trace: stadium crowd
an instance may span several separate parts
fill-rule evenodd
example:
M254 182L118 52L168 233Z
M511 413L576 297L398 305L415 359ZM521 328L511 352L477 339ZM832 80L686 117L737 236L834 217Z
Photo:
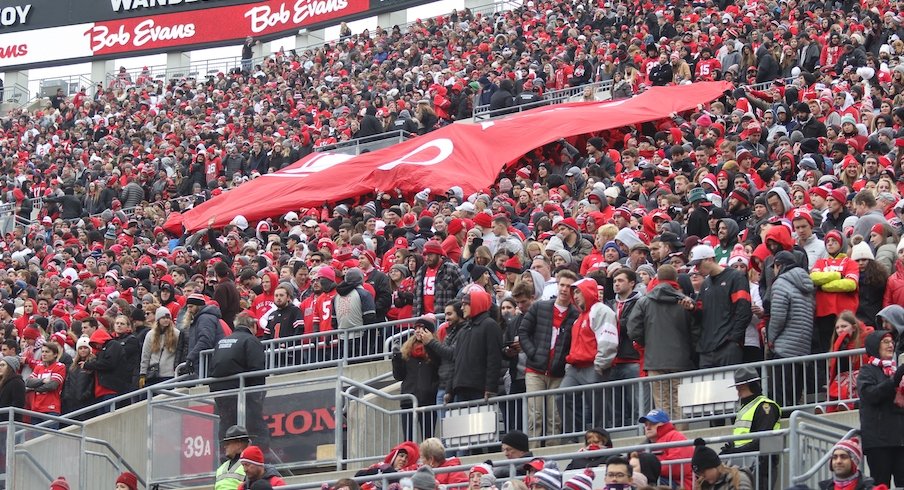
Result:
M20 219L2 241L0 406L24 406L48 415L63 414L162 380L197 369L200 353L228 334L242 311L259 321L258 335L275 338L419 316L412 338L393 350L393 373L422 404L436 404L795 356L866 347L867 356L832 367L825 411L854 408L837 400L860 397L864 449L876 480L889 485L893 469L904 468L901 352L904 332L904 57L903 1L824 2L707 2L528 2L516 9L487 16L461 11L399 27L347 35L316 49L276 53L248 71L223 72L208 80L158 80L121 71L114 83L68 97L60 93L35 112L14 111L1 121L2 198ZM612 97L629 97L652 86L727 79L737 87L713 103L661 120L558 141L536 149L505 170L492 187L468 196L456 187L408 195L392 190L327 207L301 209L254 224L237 215L230 225L189 235L162 227L171 214L290 164L322 146L399 129L418 135L471 116L475 104L502 110L542 100L544 92L612 79ZM652 401L626 392L617 409L531 402L527 431L531 437L579 432L597 424L631 424L647 408L676 411L677 385L653 390ZM799 370L778 373L776 404L791 407L802 396ZM443 313L439 326L428 315ZM608 413L597 421L582 415Z

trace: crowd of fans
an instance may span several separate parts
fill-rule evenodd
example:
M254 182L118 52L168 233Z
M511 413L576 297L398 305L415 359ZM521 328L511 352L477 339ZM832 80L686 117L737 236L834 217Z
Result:
M485 399L498 394L535 391L867 346L864 358L832 366L825 411L854 408L840 401L861 396L874 417L863 419L864 448L887 484L893 467L904 468L904 411L899 403L904 322L904 62L903 1L645 3L532 2L486 17L465 10L399 27L349 35L315 50L276 53L259 65L201 80L155 80L146 72L133 80L123 69L113 85L67 97L61 93L35 113L15 111L1 120L0 141L5 202L21 220L2 240L0 406L25 406L49 416L63 414L197 368L200 353L228 334L243 309L258 320L260 336L282 337L443 312L446 321L419 320L412 338L393 351L393 372L422 405ZM543 92L612 79L612 97L628 97L650 86L728 79L736 86L717 101L666 119L565 139L540 147L506 169L492 187L467 196L458 187L408 194L393 190L321 208L301 209L254 224L237 215L228 227L189 235L163 226L168 216L265 173L280 170L321 146L400 129L419 135L471 116L475 104L501 109L542 100ZM578 432L589 424L632 424L648 405L674 412L677 386L655 388L651 402L627 391L613 409L577 399L559 409L554 398L529 403L527 431L532 438ZM793 406L801 396L800 370L780 370L778 405ZM858 393L860 365L882 367ZM870 346L870 331L887 332L893 351L885 356L885 337ZM580 414L607 414L599 421Z

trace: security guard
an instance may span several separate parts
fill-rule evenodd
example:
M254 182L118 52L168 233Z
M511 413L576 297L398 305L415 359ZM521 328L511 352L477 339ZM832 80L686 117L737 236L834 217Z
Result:
M780 429L781 408L776 402L768 398L762 393L761 378L756 369L749 367L741 367L734 372L734 385L739 397L739 408L736 418L733 435L744 435L749 433L776 430ZM778 460L775 454L758 457L759 472L758 472L759 488L770 489L775 480ZM757 439L743 439L728 443L722 448L720 454L759 452L761 442Z
M245 471L240 461L241 452L250 445L251 441L246 429L243 426L235 425L228 428L222 441L227 459L227 460L220 465L216 472L215 485L214 490L236 490L245 479Z

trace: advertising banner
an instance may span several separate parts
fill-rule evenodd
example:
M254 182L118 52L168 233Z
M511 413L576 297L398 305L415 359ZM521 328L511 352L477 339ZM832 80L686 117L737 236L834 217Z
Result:
M429 2L430 0L90 0L19 0L14 4L0 7L0 70L20 69L102 59L213 47L240 43L248 36L265 40L291 35L304 28L316 28Z

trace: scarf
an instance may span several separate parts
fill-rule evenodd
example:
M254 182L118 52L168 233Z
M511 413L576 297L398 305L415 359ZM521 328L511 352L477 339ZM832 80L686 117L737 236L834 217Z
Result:
M427 355L425 347L422 343L416 342L412 347L410 354L410 358L423 359L427 358Z
M868 361L871 365L879 367L882 369L884 375L888 377L892 377L895 373L896 369L896 364L894 360L882 360L878 358L870 356Z
M860 472L855 467L855 472L849 477L844 479L836 477L833 477L834 489L837 490L852 490L856 488L859 482L860 476Z

